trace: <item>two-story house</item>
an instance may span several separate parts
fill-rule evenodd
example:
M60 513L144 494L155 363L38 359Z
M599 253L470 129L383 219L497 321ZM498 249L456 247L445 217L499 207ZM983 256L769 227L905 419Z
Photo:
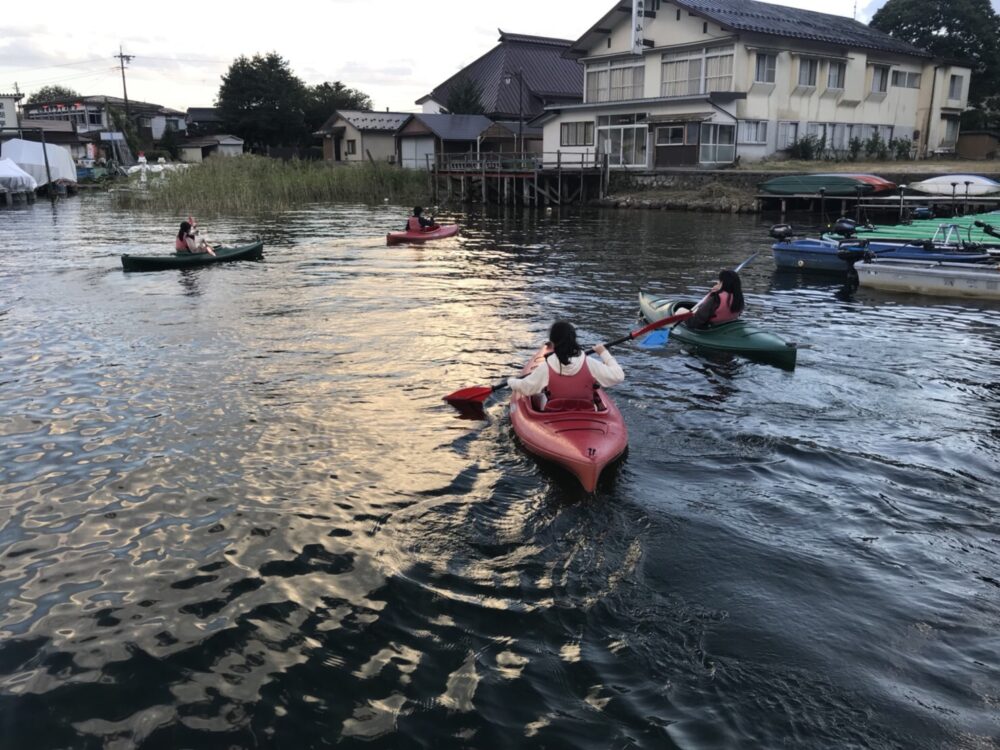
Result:
M52 120L73 122L78 132L83 133L94 131L112 131L116 129L110 113L112 106L125 113L125 99L111 96L85 96L34 103L22 106L25 118L37 120ZM186 130L186 113L153 103L129 100L128 111L136 126L140 138L149 141L159 141L167 131L174 131L183 136Z
M544 151L607 154L611 167L648 169L685 165L727 165L738 159L755 160L785 152L796 140L811 134L832 152L846 152L852 139L909 139L920 157L955 150L959 115L966 106L971 69L958 63L934 58L929 53L848 18L749 0L621 0L567 51L586 66L583 103L548 107L536 122L544 126Z

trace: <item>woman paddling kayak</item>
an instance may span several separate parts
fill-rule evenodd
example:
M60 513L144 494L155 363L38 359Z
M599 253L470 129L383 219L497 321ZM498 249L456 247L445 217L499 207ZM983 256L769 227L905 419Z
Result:
M695 307L694 315L684 323L687 327L698 330L719 324L738 320L745 306L740 277L735 271L724 269L719 274L719 279L709 292ZM679 308L677 312L681 312L684 308Z
M625 376L621 367L603 345L596 345L593 351L599 355L600 360L586 356L578 344L575 329L569 322L560 320L553 324L549 333L549 346L551 350L545 357L545 366L537 367L524 377L510 377L507 382L513 392L526 396L544 394L539 408L549 412L569 408L578 409L585 405L593 409L594 391L598 386L609 387L624 382Z

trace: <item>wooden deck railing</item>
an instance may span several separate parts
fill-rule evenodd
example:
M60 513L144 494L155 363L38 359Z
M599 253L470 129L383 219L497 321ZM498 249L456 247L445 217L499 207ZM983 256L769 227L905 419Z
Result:
M428 164L440 172L492 173L515 172L529 172L537 170L562 169L567 170L597 170L605 167L605 155L596 153L576 153L556 151L536 153L496 152L451 153L439 154L434 157L428 156Z

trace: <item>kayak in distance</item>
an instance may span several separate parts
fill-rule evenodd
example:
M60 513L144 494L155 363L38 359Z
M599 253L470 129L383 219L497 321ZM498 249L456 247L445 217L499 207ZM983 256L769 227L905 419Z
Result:
M257 241L250 244L231 247L216 247L214 256L208 253L176 253L160 256L138 256L123 254L121 260L124 271L151 271L188 268L242 260L258 260L262 257L263 241Z
M796 363L798 347L796 343L788 342L778 336L739 319L701 329L693 329L682 323L675 324L671 329L671 336L688 345L708 350L733 353L785 369L793 369ZM639 297L640 307L643 317L651 322L673 315L678 308L692 309L697 301L661 298L640 292Z
M564 468L574 475L587 492L594 492L599 478L604 469L624 454L628 443L628 433L621 413L603 389L595 389L593 401L549 402L544 409L539 409L538 397L528 397L515 392L510 398L510 418L515 433L527 451ZM543 346L523 368L521 378L539 366L545 366L545 356L551 350Z
M391 245L407 243L419 243L451 237L458 234L460 227L457 225L441 225L436 228L418 232L404 231L387 233L386 238L387 245Z
M785 175L765 181L758 186L761 191L774 195L816 195L822 190L827 196L848 196L867 195L891 191L897 187L895 183L875 175L846 173L830 173L828 174L813 174Z
M924 194L951 197L979 196L988 195L1000 192L1000 183L992 179L978 175L956 174L952 175L943 175L908 184L907 188Z

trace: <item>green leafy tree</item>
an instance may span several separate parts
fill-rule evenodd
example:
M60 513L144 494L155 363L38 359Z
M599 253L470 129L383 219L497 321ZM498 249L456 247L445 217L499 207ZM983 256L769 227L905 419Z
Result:
M216 103L227 130L241 137L255 150L263 150L271 146L293 146L303 142L307 135L304 110L307 98L307 89L303 82L292 73L287 62L275 52L249 58L242 56L236 59L223 77Z
M481 91L478 85L471 79L466 76L461 76L450 87L445 105L445 109L452 114L484 114L484 107L481 100Z
M372 111L372 102L370 97L362 91L347 86L339 81L322 83L315 86L308 87L305 112L305 121L309 132L314 132L322 126L335 110L345 110Z
M26 102L29 105L48 101L79 98L81 94L70 88L58 85L50 85L44 86L29 96Z
M165 129L159 143L160 149L166 151L172 160L177 160L179 156L180 144L178 131L174 129Z
M993 9L989 0L890 0L875 13L871 23L872 27L928 51L941 58L968 62L972 69L968 104L974 108L981 108L987 98L1000 94L1000 45L996 44L1000 36L1000 17Z

